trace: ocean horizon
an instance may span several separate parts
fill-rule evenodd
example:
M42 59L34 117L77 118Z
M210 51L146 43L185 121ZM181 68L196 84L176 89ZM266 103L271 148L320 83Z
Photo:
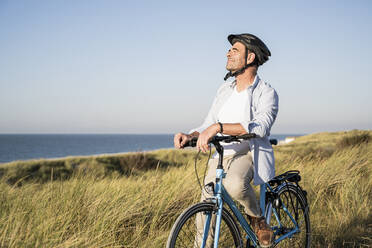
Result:
M162 149L168 149L173 148L173 138L174 134L0 134L0 163L5 163L20 160L61 158L71 156L90 156L104 154L109 154L133 152L141 152ZM305 134L274 134L269 137L279 141L284 140L286 137L301 136Z

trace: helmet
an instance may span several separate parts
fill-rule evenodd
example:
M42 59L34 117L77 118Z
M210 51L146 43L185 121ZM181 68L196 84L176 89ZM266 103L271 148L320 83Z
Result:
M248 50L249 50L255 53L257 60L258 65L261 65L267 61L271 55L270 51L264 43L257 37L251 34L245 33L243 34L232 34L228 36L228 40L232 45L236 42L238 41L244 44Z

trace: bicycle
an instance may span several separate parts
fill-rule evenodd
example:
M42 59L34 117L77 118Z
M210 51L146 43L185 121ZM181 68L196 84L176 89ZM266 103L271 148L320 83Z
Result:
M223 167L223 147L219 142L239 142L250 139L255 138L256 134L247 134L239 136L214 136L209 143L214 145L219 156L219 160L216 172L216 182L205 185L213 191L213 197L189 207L178 217L171 230L167 243L167 248L184 247L206 247L207 241L212 242L214 248L221 247L237 247L242 248L244 240L239 230L238 222L245 235L245 247L261 247L258 242L257 238L251 227L230 196L225 190L222 182L225 175ZM267 222L271 227L274 233L273 247L277 245L281 247L310 247L311 235L310 230L309 207L307 201L307 195L306 191L302 189L298 183L301 179L299 171L291 170L275 177L268 182L260 186L260 208ZM198 232L195 224L197 218L203 218L204 227L202 232ZM197 139L193 139L186 145L195 147ZM230 211L223 206L228 205Z

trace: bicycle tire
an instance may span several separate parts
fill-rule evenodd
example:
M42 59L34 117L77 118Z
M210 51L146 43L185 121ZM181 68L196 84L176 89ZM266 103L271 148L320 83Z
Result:
M215 203L210 203L204 202L202 203L198 203L192 206L187 209L178 217L171 230L167 243L167 248L192 247L200 247L200 244L196 240L197 231L196 224L196 216L199 214L209 214L216 215ZM236 223L229 212L223 207L219 243L219 247L235 247L239 248L243 247L240 233L238 227ZM213 247L213 240L209 240L212 244Z
M296 186L292 184L288 184L282 186L277 193L280 200L275 204L273 204L273 209L275 209L282 225L283 226L278 229L273 230L276 234L275 239L284 234L287 233L294 228L294 225L290 218L286 213L283 208L283 203L297 223L300 229L300 232L296 233L289 237L279 242L276 246L282 248L289 247L294 248L292 247L310 248L311 236L310 224L309 211L309 207L306 198L302 192L302 190ZM278 223L276 218L272 212L270 226L278 227Z

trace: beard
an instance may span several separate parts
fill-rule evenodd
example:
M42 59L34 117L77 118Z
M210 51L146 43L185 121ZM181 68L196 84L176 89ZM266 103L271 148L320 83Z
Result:
M230 61L230 62L228 61L226 65L226 69L229 71L233 72L237 71L242 68L244 67L244 63L240 63L237 61L233 62L235 61Z

